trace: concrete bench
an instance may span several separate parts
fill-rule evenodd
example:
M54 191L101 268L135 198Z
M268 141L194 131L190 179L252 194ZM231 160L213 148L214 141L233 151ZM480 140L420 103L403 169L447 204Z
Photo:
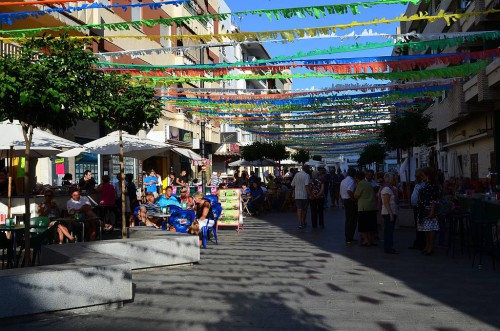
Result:
M138 228L130 233L132 238L124 240L112 240L60 245L50 245L42 247L41 266L35 267L0 270L0 318L87 307L125 302L133 299L132 284L132 270L196 263L201 259L197 236L172 233L158 230Z

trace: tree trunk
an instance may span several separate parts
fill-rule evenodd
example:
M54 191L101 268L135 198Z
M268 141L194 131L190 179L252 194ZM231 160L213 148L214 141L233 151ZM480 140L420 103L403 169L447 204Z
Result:
M124 169L123 143L122 131L120 128L119 133L119 154L120 172L120 176L121 198L121 208L122 230L122 238L125 239L127 238L126 214L125 192Z
M25 151L25 158L24 181L24 194L25 206L24 221L25 229L24 233L25 245L25 249L24 266L29 266L31 261L30 246L30 194L29 183L30 175L29 171L30 161L30 148L32 140L33 132L33 125L29 125L26 123L20 121L26 146Z
M8 180L8 208L7 217L10 218L11 216L12 200L11 202L12 192L12 180L13 182L12 174L12 170L14 150L12 145L10 147L9 163L8 168L9 173Z

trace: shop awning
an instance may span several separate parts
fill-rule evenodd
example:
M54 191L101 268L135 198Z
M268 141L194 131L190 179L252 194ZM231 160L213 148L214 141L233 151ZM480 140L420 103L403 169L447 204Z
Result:
M198 161L202 161L202 157L200 155L189 149L188 149L177 147L173 148L171 150L180 155L188 158L195 162Z

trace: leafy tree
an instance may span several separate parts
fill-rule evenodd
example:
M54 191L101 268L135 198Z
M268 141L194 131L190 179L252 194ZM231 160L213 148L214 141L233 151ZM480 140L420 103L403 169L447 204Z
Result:
M372 163L378 163L376 164L383 163L383 162L386 156L386 151L384 147L378 143L376 143L365 146L358 160L358 164L362 166L363 165L371 164Z
M163 104L161 100L155 96L155 92L154 87L149 87L145 85L134 83L129 75L122 75L113 74L103 77L100 83L101 87L101 93L95 105L95 112L89 113L89 118L102 123L112 130L118 130L120 148L119 152L120 172L120 178L122 213L122 236L126 239L125 194L123 146L122 130L135 135L139 130L150 128L157 124L163 109Z
M268 145L257 141L256 141L251 144L252 145L245 146L242 148L242 152L241 154L244 160L249 161L263 160L269 152L266 150L270 147Z
M389 123L382 125L382 131L379 138L384 142L389 149L396 150L408 150L408 161L409 167L407 177L408 184L411 171L411 155L410 151L414 147L428 144L434 141L436 136L436 130L428 128L432 117L416 112L410 112L405 114L397 116Z
M7 118L11 120L19 120L23 133L26 146L25 157L24 193L25 197L25 224L29 224L29 177L30 151L34 127L38 127L51 129L57 131L63 131L74 125L76 121L92 108L96 87L95 82L101 81L102 73L92 69L97 60L94 54L85 50L84 45L65 36L58 38L45 36L41 38L29 40L22 44L19 52L13 55L3 54L0 58L0 118ZM26 252L28 258L24 260L29 262L29 240L26 240ZM29 227L26 227L25 238L29 238Z
M436 130L428 128L431 120L430 116L415 112L412 112L397 116L389 123L382 125L382 132L380 136L381 139L389 149L400 149L407 150L412 147L420 146L432 142L435 138Z
M298 151L292 154L291 156L292 160L296 161L298 163L303 165L304 164L308 161L309 161L310 157L309 151L303 150L298 150Z
M266 153L266 157L274 161L279 162L288 159L290 156L290 152L287 151L285 145L280 142L273 142L269 144L268 152Z
M312 160L318 161L322 161L322 156L320 155L313 155L312 158Z

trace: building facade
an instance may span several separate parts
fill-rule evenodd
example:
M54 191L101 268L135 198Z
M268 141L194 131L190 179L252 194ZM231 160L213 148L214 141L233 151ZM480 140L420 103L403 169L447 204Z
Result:
M489 63L487 67L477 74L465 78L451 90L444 93L424 112L432 116L431 127L437 129L436 144L415 149L415 156L418 161L417 166L434 166L441 169L444 173L446 178L455 177L461 177L485 181L490 171L496 171L500 155L500 134L496 128L500 123L500 59L496 58ZM406 33L414 31L424 34L452 32L465 32L497 30L499 25L499 16L494 14L467 17L456 21L447 26L444 20L429 22L425 20L400 23L400 33ZM427 12L432 15L442 10L447 13L463 13L500 8L498 1L486 0L463 1L453 0L432 0L427 2L423 1L416 5L410 4L407 8L405 15L410 16L420 12ZM478 51L496 48L500 45L500 40L491 40L464 44L459 46L443 49L438 52L429 49L421 53L445 53ZM416 54L411 52L400 55L409 55Z

